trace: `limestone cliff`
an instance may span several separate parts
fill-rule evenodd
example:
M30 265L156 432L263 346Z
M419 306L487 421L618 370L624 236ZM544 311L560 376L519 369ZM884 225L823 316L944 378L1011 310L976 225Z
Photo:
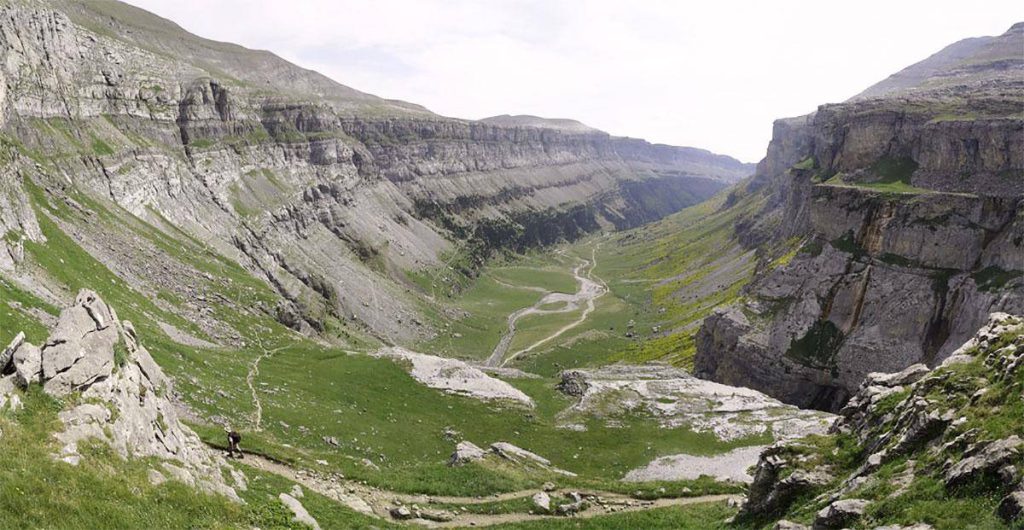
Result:
M991 311L1024 312L1024 182L1024 60L1003 60L995 50L1024 48L1024 27L1017 25L972 56L930 68L931 74L914 88L891 89L878 96L864 95L846 103L822 106L811 116L777 121L768 154L749 183L734 193L766 195L766 208L736 225L738 238L748 246L761 246L762 262L741 306L718 312L706 320L698 336L697 373L720 382L757 388L792 404L838 410L870 371L898 371L914 363L938 364L969 337Z
M403 340L432 333L428 328L403 326L381 313L415 320L418 308L407 292L405 274L441 266L443 256L469 252L478 261L496 247L527 247L575 237L604 227L624 228L660 217L701 200L748 173L748 165L698 149L654 145L593 130L465 121L438 116L416 105L367 95L266 53L195 37L169 21L122 3L19 0L0 5L0 121L5 153L0 188L0 268L10 271L17 264L20 239L41 240L23 186L30 181L56 197L76 190L112 203L161 228L185 233L239 262L274 286L288 302L280 314L297 329L323 328L326 317L358 320L386 340Z

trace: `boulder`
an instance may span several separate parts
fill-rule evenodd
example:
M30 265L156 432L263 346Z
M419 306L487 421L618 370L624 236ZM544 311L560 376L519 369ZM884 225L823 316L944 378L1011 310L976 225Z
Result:
M0 373L5 372L9 363L10 363L14 354L25 341L25 336L23 332L19 332L9 345L0 352Z
M945 485L949 490L963 485L977 477L985 475L996 475L999 469L1009 463L1019 455L1024 442L1020 437L1014 435L1007 438L987 444L981 449L951 466L945 473Z
M997 513L1002 519L1008 523L1013 523L1024 519L1024 489L1018 489L1005 497L1000 503L997 509Z
M320 530L320 527L316 520L312 517L304 507L299 500L290 495L285 493L280 493L279 498L283 504L291 510L294 515L292 520L316 530Z
M545 492L539 492L534 494L531 499L533 503L534 507L543 513L547 513L551 511L551 499L549 495Z
M570 503L560 505L555 509L555 513L562 516L571 516L579 513L583 511L587 508L587 502L579 498Z
M832 503L818 512L812 527L815 530L829 530L843 528L861 517L870 501L859 499L846 499L836 501Z
M42 356L40 348L30 343L26 342L13 353L13 362L17 384L24 388L31 384L40 382L42 374Z
M586 374L578 370L566 370L561 373L561 379L556 388L563 393L570 396L581 397L585 394L589 386L587 382Z
M486 454L483 449L468 441L462 441L457 444L455 450L449 460L448 466L460 466L471 462L478 461L484 458Z
M414 516L412 512L408 507L404 506L398 506L390 509L389 512L392 518L399 520L406 520L410 519Z
M810 527L802 524L793 522L786 520L780 520L774 525L772 530L810 530Z
M790 463L783 457L787 446L776 444L763 451L755 468L754 477L749 488L747 498L740 511L739 518L760 518L784 510L799 496L821 486L827 485L832 478L826 469L810 471L797 469L784 478L781 478L784 470L789 469Z
M539 455L506 442L496 442L490 446L492 452L505 459L516 462L530 462L538 464L544 467L551 467L551 462Z

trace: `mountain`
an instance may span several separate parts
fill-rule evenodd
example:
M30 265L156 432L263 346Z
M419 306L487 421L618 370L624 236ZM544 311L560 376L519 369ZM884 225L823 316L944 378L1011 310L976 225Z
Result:
M1024 150L1024 61L1009 50L1024 50L1024 27L1017 23L1003 36L963 41L903 71L846 103L824 105L811 115L777 121L767 155L750 181L733 193L733 202L748 194L762 196L767 205L738 222L735 234L748 246L759 247L763 257L741 304L708 317L698 335L695 369L702 376L730 384L757 388L792 404L839 411L870 371L898 371L916 362L936 367L965 341L995 310L1018 314L1024 311Z
M506 115L495 116L481 119L480 122L507 127L521 127L542 128L581 132L588 132L597 130L578 121L569 119L556 119L544 118L528 115L518 115L514 116Z
M1024 60L1021 51L1021 39L1024 32L1024 23L1017 23L1001 36L968 38L953 44L926 59L908 67L873 85L851 99L873 98L922 91L965 83L976 84L983 80L996 82L1000 79L1011 80L1019 71Z
M474 121L439 116L415 104L368 95L267 53L203 39L144 11L113 1L13 0L0 3L0 460L0 528L403 528L410 525L517 528L883 528L951 530L1021 525L1021 322L1024 306L1024 67L1011 51L1024 45L1020 24L1003 36L965 41L844 103L823 105L811 115L777 121L766 157L756 168L708 151L617 137L570 120L508 115Z
M328 329L355 328L388 341L418 340L438 332L422 312L422 291L409 292L409 277L454 261L470 272L495 251L519 250L571 239L602 229L622 229L653 220L705 199L752 170L736 160L695 149L663 146L594 131L499 125L441 117L409 103L386 100L351 89L271 54L200 38L159 17L119 2L34 2L5 2L1 44L4 56L1 127L8 146L0 229L6 234L0 265L10 271L22 254L20 241L44 241L24 186L39 186L62 204L67 193L80 192L107 208L121 209L167 232L180 232L209 246L271 285L286 301L270 309L295 328L337 340L344 333L323 333ZM141 272L166 259L134 252L131 263L111 255L130 246L131 230L93 233L86 226L73 234L85 246L107 245L109 252L96 254L110 268L133 268L127 279L137 289L154 293L165 285ZM424 324L410 328L378 315L398 315Z

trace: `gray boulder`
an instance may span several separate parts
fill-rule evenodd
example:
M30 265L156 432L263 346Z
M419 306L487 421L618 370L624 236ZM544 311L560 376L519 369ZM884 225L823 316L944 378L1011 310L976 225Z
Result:
M843 528L861 517L870 501L859 499L846 499L836 501L818 512L812 527L815 530L829 530Z
M534 494L531 499L535 508L539 510L544 513L547 513L551 511L551 499L549 495L545 492L539 492Z
M25 336L23 332L19 332L9 345L0 352L0 373L5 372L9 363L10 363L14 354L25 341Z
M42 374L42 356L40 348L30 343L26 342L14 352L13 359L13 364L17 383L23 388L31 384L40 382Z
M478 461L484 458L486 454L483 449L468 441L462 441L457 444L455 450L449 460L448 466L460 466L472 462Z
M997 509L997 513L1002 519L1008 523L1016 522L1024 519L1024 489L1018 489L1007 496L1001 501Z
M281 493L278 498L283 504L291 510L294 516L292 520L316 530L320 530L319 524L309 513L304 507L299 500L290 495L285 493Z
M952 465L945 474L945 484L948 489L956 488L965 484L976 477L997 474L999 469L1009 463L1019 455L1024 442L1020 437L1015 435L1004 439L987 444L984 448Z

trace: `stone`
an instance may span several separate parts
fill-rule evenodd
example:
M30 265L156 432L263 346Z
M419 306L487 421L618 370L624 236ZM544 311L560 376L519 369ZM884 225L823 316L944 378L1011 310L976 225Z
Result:
M533 399L512 385L460 360L440 357L415 352L397 347L391 347L378 350L371 354L376 357L387 358L399 361L404 365L411 365L410 376L426 386L449 393L486 401L500 401L530 408L535 406Z
M304 497L304 492L300 484L295 484L288 494L297 499L300 499Z
M327 444L336 447L340 447L340 444L336 437L330 436L325 436L321 439Z
M392 518L400 520L407 520L413 518L413 513L408 507L404 506L398 506L390 509L389 512Z
M968 482L976 477L987 474L996 475L999 469L1010 462L1020 454L1024 441L1019 437L1014 435L1007 438L987 444L976 453L961 460L950 467L944 476L945 484L948 489L954 489Z
M19 332L8 346L1 350L0 351L0 373L4 373L12 359L14 354L25 341L25 336L24 332Z
M294 516L292 520L316 530L321 530L318 522L311 516L298 499L286 493L281 493L279 496L280 501L291 510Z
M773 526L773 530L811 530L808 526L786 520L780 520Z
M150 483L154 486L158 486L166 482L167 478L161 473L155 469L150 469L148 472L148 479Z
M482 460L486 454L483 449L468 441L463 441L458 443L448 462L448 466L460 466L472 462Z
M119 340L118 329L112 325L115 317L108 306L92 291L82 290L76 298L74 305L62 311L57 324L42 348L42 369L44 391L58 398L72 391L82 389L111 375L114 367L114 347Z
M505 442L495 442L490 447L491 451L500 457L510 461L521 462L531 462L539 465L543 467L550 467L552 462L534 453L509 443Z
M543 512L543 513L547 513L551 511L551 498L547 493L542 491L535 494L531 498L532 502L535 508Z
M1024 519L1024 489L1019 489L1011 493L1002 499L997 509L997 513L1006 523L1012 523Z
M557 486L552 482L544 482L542 485L542 490L546 492L551 492L556 490Z
M40 348L30 343L26 342L13 353L13 363L15 371L16 379L19 385L24 388L31 384L38 383L41 381L42 373L42 356Z
M844 528L849 524L856 521L864 512L870 501L859 499L846 499L836 501L819 511L812 526L813 530L831 530Z
M786 447L782 444L776 444L763 451L756 466L753 480L749 486L747 498L740 511L740 517L760 518L785 510L799 496L818 487L828 484L832 479L827 469L809 471L797 469L783 479L784 471L792 466L782 456Z
M577 370L566 370L561 373L561 379L556 388L563 393L570 396L581 397L585 394L588 387L586 376L584 372Z

